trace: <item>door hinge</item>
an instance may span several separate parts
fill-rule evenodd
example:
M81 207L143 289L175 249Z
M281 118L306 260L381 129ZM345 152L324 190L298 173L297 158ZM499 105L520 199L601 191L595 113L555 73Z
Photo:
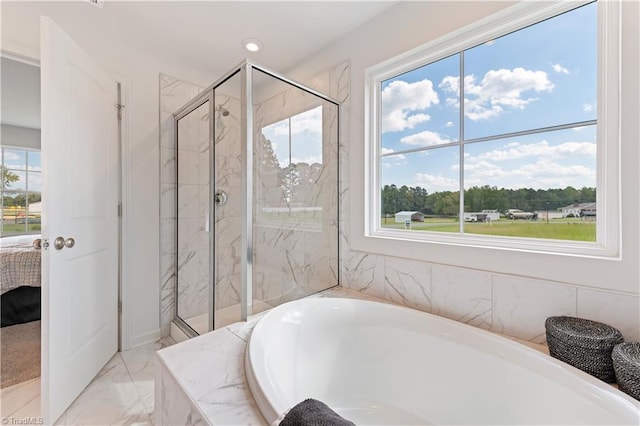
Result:
M118 313L122 313L122 302L120 301L118 301Z
M117 209L117 215L118 217L122 217L122 204L118 204Z

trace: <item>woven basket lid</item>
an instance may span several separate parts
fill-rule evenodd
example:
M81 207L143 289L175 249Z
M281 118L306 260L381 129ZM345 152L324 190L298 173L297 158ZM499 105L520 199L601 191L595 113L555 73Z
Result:
M594 349L611 347L623 341L623 336L619 330L609 325L587 319L564 316L548 317L545 323L546 331L555 338L570 342L576 345Z
M615 346L612 352L612 357L624 360L625 362L633 365L637 365L637 368L640 368L640 343L636 342L625 342Z

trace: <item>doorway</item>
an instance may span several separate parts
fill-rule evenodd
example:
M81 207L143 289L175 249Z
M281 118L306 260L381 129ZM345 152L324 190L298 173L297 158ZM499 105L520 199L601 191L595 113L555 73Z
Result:
M0 203L0 293L2 318L0 332L2 364L1 379L2 394L10 392L17 387L30 386L37 388L37 384L25 383L39 379L41 371L41 262L40 237L42 218L42 180L40 128L40 68L35 64L2 57L0 66L2 70L1 78L2 94L0 165L2 176Z

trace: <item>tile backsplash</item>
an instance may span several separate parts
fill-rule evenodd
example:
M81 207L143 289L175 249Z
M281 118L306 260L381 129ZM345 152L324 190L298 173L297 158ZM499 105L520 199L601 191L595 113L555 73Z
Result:
M349 269L345 273L344 286L414 308L502 334L537 343L545 343L545 319L550 316L560 315L577 316L609 324L619 329L627 341L640 341L640 296L629 295L489 272L434 264L361 252L350 252Z

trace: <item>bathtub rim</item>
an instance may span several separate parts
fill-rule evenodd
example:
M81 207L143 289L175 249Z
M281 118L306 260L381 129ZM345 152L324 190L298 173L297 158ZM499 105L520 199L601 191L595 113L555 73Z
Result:
M258 379L251 359L253 337L257 330L259 334L272 317L292 309L296 309L297 305L309 303L318 303L327 304L327 308L332 303L361 303L366 305L371 304L390 309L422 315L427 319L440 322L446 325L474 335L478 337L487 338L503 345L510 350L520 352L542 363L549 363L561 369L565 374L583 379L590 388L608 399L622 399L622 402L630 408L636 408L640 416L640 402L614 387L592 376L541 351L506 336L441 316L389 302L355 298L335 297L311 297L288 302L273 308L266 312L258 321L252 331L247 343L244 359L246 380L260 412L270 425L280 419L294 406L285 406L278 401L273 400L277 397L269 397L268 392L273 389L265 389Z

